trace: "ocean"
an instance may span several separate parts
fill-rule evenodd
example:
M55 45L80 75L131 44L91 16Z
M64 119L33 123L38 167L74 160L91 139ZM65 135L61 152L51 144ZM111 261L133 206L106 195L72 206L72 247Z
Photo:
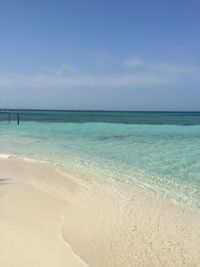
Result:
M114 186L117 181L132 185L137 185L162 197L200 209L200 112L143 112L89 111L73 111L11 110L20 114L20 124L16 125L16 115L11 115L11 124L8 123L8 114L0 114L0 158L9 155L22 157L40 161L45 161L65 167L69 170L77 170L90 181L105 183Z

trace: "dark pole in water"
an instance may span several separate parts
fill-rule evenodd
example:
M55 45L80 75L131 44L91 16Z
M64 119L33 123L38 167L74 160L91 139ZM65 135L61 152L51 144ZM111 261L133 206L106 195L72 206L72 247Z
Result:
M10 112L9 114L9 125L10 123Z
M19 126L19 113L17 113L17 123Z

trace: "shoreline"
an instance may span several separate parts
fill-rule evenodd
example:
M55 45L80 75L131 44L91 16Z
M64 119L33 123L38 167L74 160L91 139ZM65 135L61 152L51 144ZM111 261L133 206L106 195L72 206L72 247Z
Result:
M172 203L156 198L154 194L146 192L142 189L121 184L113 190L105 186L94 184L91 185L79 177L75 177L71 175L59 173L57 168L48 164L29 161L18 158L6 157L0 159L0 178L7 177L14 179L19 188L26 184L30 192L30 187L39 190L40 194L49 196L54 201L47 201L50 205L58 200L64 203L59 216L60 228L57 233L72 249L76 255L93 267L143 266L148 263L148 266L160 266L160 264L164 264L168 266L184 266L192 265L197 266L200 262L200 249L198 245L200 241L200 232L197 226L200 221L200 213L184 206L178 206ZM0 214L0 221L2 221L2 214ZM36 210L36 216L40 217ZM33 198L36 200L36 193Z
M196 212L200 212L199 206L194 205L187 201L179 200L171 194L164 191L159 191L146 186L142 182L142 184L135 183L133 180L129 182L120 180L116 180L110 177L108 181L105 179L101 179L95 174L90 174L85 172L85 170L78 170L73 167L68 167L63 164L59 162L55 162L50 160L47 160L32 158L16 154L0 153L0 161L2 160L19 161L32 164L36 164L38 166L42 166L46 168L56 172L70 180L75 180L79 183L85 186L89 184L98 185L103 185L103 187L112 187L113 182L117 184L118 188L122 187L122 188L126 187L126 191L128 187L132 188L136 188L143 193L150 195L157 198L162 201L166 202L179 207L180 208L187 208Z
M67 241L63 239L60 233L60 226L62 221L60 216L65 205L65 201L53 195L43 191L34 185L18 177L13 177L10 172L6 177L4 170L2 175L2 167L8 159L0 160L1 171L0 172L0 237L0 266L6 266L20 267L35 266L41 267L46 266L57 266L89 267L73 250ZM10 166L12 170L12 162Z

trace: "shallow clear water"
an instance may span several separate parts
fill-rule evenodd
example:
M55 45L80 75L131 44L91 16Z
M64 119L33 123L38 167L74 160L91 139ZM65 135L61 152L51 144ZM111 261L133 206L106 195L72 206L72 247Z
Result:
M114 181L119 180L123 182L136 184L167 197L196 207L200 207L200 113L194 113L124 112L58 112L50 111L46 112L38 111L20 111L20 117L22 120L19 127L14 120L14 114L12 123L8 124L6 115L1 115L0 130L0 154L14 154L35 159L52 161L83 172L98 179L103 182L107 182L114 185Z

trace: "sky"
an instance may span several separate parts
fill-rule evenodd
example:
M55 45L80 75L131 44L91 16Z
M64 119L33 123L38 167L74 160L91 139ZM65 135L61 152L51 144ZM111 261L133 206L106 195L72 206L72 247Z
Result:
M0 0L0 108L72 109L117 110L183 110L200 111L200 0L195 0L72 0Z

